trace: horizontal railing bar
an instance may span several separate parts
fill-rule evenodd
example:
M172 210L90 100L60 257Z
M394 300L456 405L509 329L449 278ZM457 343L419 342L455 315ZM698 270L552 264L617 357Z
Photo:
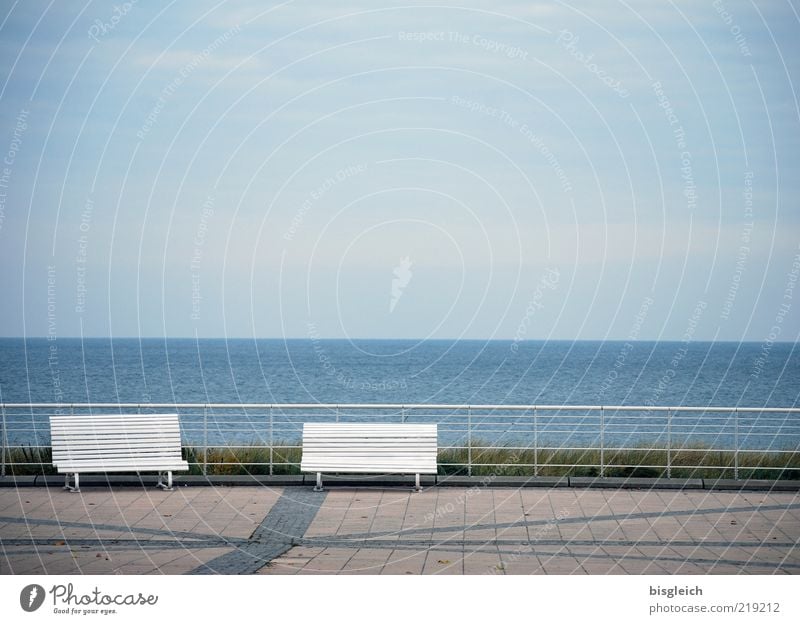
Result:
M672 465L672 469L701 469L734 470L734 465L681 465ZM234 465L269 466L270 462L243 461L233 462L217 462L207 461L205 465L227 466ZM608 468L652 468L657 469L666 468L666 464L604 464ZM739 464L739 470L790 470L797 469L790 466L778 466L744 465ZM549 462L545 464L539 464L540 467L575 467L579 468L592 467L599 467L599 463L558 464ZM472 462L473 467L480 466L535 467L533 463L478 463ZM52 464L44 462L8 462L8 466L48 466ZM272 466L299 466L301 462L281 462L273 461ZM437 466L445 466L466 467L465 462L453 463L438 462ZM198 462L186 462L191 466L200 466L205 463L199 460ZM148 472L147 469L140 472Z
M697 448L674 446L670 448L664 447L611 447L607 446L605 450L610 453L625 451L646 453L667 451L687 453L712 453L716 452L733 453L737 449L731 448ZM245 443L237 444L218 443L209 445L209 449L218 449L229 450L233 449L266 450L270 448L279 449L303 449L300 444L255 445ZM774 449L740 448L739 453L778 454L800 454L800 449ZM538 451L557 451L561 452L580 451L597 451L600 447L548 446L540 446ZM534 450L534 446L478 446L472 445L472 450L491 450L506 451L513 450L530 451ZM13 444L6 447L10 450L29 449L51 449L50 445ZM439 451L448 450L465 450L470 447L460 445L448 445L439 447ZM200 444L183 443L182 449L203 448Z
M643 431L650 433L669 430L664 426L660 425L644 424L636 426L630 423L626 424L613 424L606 424L606 430L621 433ZM217 428L227 430L235 426L240 427L247 425L250 430L259 430L264 427L258 423L221 420L209 422L209 429ZM716 425L699 423L694 425L672 425L672 431L696 431L701 428L710 429L722 432L729 431L732 427L723 427ZM49 430L49 426L45 423L37 425L19 423L14 426L9 426L6 431L44 431ZM500 425L507 425L511 427L529 427L530 423L479 422L473 424L473 428L480 427L496 427ZM762 429L775 430L774 426L757 424L749 425L739 425L740 432L745 433ZM202 423L188 422L184 421L179 424L184 431L202 430ZM558 431L549 427L559 427L559 431L571 424L562 422L544 423L538 423L545 430ZM278 425L286 429L301 429L303 422L287 422L275 422L276 430ZM781 426L777 433L781 432L796 435L800 432L800 426ZM586 431L597 430L598 424L575 423L571 425ZM440 423L440 426L455 429L462 427L466 428L468 423ZM753 435L772 435L761 433L753 433ZM353 425L364 421L353 421Z
M408 410L426 409L447 410L502 410L517 411L524 410L569 411L607 411L683 412L694 411L699 412L800 413L800 408L759 407L697 406L648 406L550 405L436 404L366 404L350 403L334 404L312 403L305 404L299 403L279 404L271 403L97 403L0 403L0 409L79 409L102 408L147 409L193 408L198 409L284 409L291 410L300 409L323 410L361 409Z

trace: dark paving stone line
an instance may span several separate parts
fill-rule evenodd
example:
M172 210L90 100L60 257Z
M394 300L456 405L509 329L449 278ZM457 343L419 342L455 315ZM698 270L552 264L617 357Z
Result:
M589 553L563 552L549 553L537 552L537 554L551 556L567 556L579 559L582 558L602 558L618 560L624 562L625 560L658 561L670 561L682 563L690 563L707 565L709 564L713 565L724 564L739 567L766 567L772 569L791 568L800 569L800 564L762 561L753 559L745 561L741 560L700 558L692 557L658 557L654 559L653 557L640 555L631 555L617 556L609 554L599 553Z
M434 545L455 545L476 546L487 545L510 546L519 545L542 546L588 546L625 547L635 546L640 547L733 547L749 549L776 548L798 548L799 544L795 542L761 542L693 541L685 540L668 542L649 540L563 540L557 539L525 540L506 539L476 540L451 538L438 540L348 540L313 538L299 539L296 545L312 547L320 547L369 548L375 545L382 547L390 547L394 544L406 544L423 547Z
M88 529L98 531L109 531L131 533L140 533L148 535L155 535L173 538L178 537L190 539L207 539L215 537L208 534L184 531L174 531L167 529L157 529L142 527L119 525L95 524L83 522L63 521L47 519L42 519L26 517L21 518L13 517L0 517L0 524L6 523L32 525L37 526L53 526L61 528L77 528Z
M273 559L283 554L292 547L291 543L276 543L271 546L263 543L250 543L218 557L188 572L189 575L209 575L213 574L228 575L253 574Z
M237 547L232 551L216 558L192 570L188 574L204 575L211 574L253 574L273 559L286 552L299 541L313 521L326 498L328 492L314 492L310 489L294 490L287 489L271 508L247 542Z
M739 567L755 567L773 569L791 568L800 570L800 564L752 560L747 561L723 559L667 557L654 557L639 555L617 555L596 552L586 553L574 552L567 549L559 551L538 551L533 548L529 551L513 550L490 550L493 554L521 556L539 556L581 559L598 559L618 561L634 560L647 561L668 561L681 563L708 564L715 565L724 564ZM394 548L400 550L418 551L422 548L418 546L395 543ZM440 544L427 547L431 551L441 551L450 552L454 550L446 544Z
M236 540L211 539L205 540L180 541L170 540L147 540L125 539L106 540L102 539L74 539L17 538L0 540L5 547L33 546L42 548L73 548L90 547L108 550L172 549L223 548L246 544L247 540L242 539ZM60 544L54 542L64 542Z
M225 548L225 544L204 544L190 549L185 547L172 547L168 548L158 547L137 547L133 546L125 548L102 548L102 553L117 553L146 552L161 553L169 551L173 551L177 552L185 549L187 552L192 551L200 551L208 549ZM6 551L5 556L9 557L21 555L30 555L35 556L59 554L69 552L65 550L59 550L47 551L43 548L27 548L11 547ZM91 553L97 551L84 550L79 552Z
M551 558L557 557L575 559L598 559L620 561L631 560L663 562L689 563L700 565L717 565L722 564L745 568L765 568L773 570L788 569L800 569L800 564L796 563L775 561L771 562L752 559L747 561L723 559L672 557L653 557L638 555L630 555L618 556L606 553L584 553L567 551L508 550L499 549L490 551L501 555L507 555L517 557L532 557L545 556ZM381 550L402 550L415 551L425 549L432 551L453 552L453 548L446 544L438 544L425 546L409 544L396 544L375 548ZM283 548L262 553L253 560L258 566L256 570L291 548L291 544L285 544ZM15 550L6 552L7 557L23 555L36 555L41 553L35 550ZM465 551L466 556L481 551ZM228 574L236 574L241 572L232 571Z
M591 516L567 517L556 521L552 518L532 521L523 520L512 522L493 524L484 523L472 525L458 526L398 529L394 531L385 531L373 534L376 538L392 535L409 535L421 533L440 532L446 533L455 531L478 530L489 530L537 526L544 526L550 524L583 524L591 522L613 521L655 518L662 518L729 513L740 513L757 510L764 511L781 511L791 509L800 509L800 503L781 505L755 505L743 507L729 507L673 511L641 512L625 514L610 514ZM342 539L368 539L370 535L362 533L335 536Z

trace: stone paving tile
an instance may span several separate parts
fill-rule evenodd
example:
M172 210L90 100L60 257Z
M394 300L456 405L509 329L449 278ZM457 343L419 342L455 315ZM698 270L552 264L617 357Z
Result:
M463 574L463 552L454 550L437 550L431 551L426 559L422 573L428 575L428 574L443 575L459 575Z
M387 549L375 549L363 548L355 551L353 555L342 570L341 574L356 574L360 575L367 574L374 575L379 574L391 554L391 550Z
M107 490L88 488L77 494L57 489L36 488L0 489L0 538L5 556L0 557L0 574L25 573L37 574L54 573L74 574L183 573L231 550L230 542L247 538L280 495L280 491L263 488L176 488L172 493L131 488Z
M463 563L464 567L464 573L474 575L502 575L506 572L500 556L497 552L485 551L478 551L465 554Z
M586 570L582 567L580 560L566 553L548 556L544 555L539 555L541 561L546 574L551 575L580 575L587 574Z
M355 550L344 548L324 548L314 557L307 562L302 568L302 572L307 573L311 572L338 573L344 569L354 554Z
M290 496L269 488L178 488L172 493L139 489L87 490L80 495L41 488L0 489L0 538L5 556L0 556L0 573L115 573L179 573L201 568L224 573L257 572L263 574L705 574L800 573L800 499L796 493L571 489L429 488L419 494L398 488L335 488L316 494L309 488L289 488Z
M394 550L381 570L380 574L398 575L401 574L421 574L425 566L426 560L429 554L428 551Z

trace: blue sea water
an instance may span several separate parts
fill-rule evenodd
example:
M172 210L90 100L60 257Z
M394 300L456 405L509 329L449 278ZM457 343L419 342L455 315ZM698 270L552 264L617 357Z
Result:
M630 405L795 407L800 396L800 353L793 343L568 342L454 341L336 340L113 339L61 339L50 341L43 339L0 339L0 394L3 402L248 403L401 403L587 405Z
M417 403L710 405L795 407L800 397L800 351L791 343L775 343L770 348L758 343L592 342L542 342L480 341L305 340L77 339L0 339L0 390L3 402L108 402Z

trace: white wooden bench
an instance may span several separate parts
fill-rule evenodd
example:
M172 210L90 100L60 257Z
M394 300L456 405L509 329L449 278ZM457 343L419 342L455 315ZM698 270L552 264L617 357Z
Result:
M188 471L188 463L182 459L180 429L177 414L114 414L110 415L54 415L50 417L52 461L58 472L66 474L64 489L79 493L79 473L137 472L158 471L158 486L168 490L172 490L172 471ZM70 475L74 475L74 485L70 487ZM165 473L167 481L163 481Z
M420 490L420 474L437 474L437 425L415 424L321 423L304 423L303 431L301 471L317 473L315 491L322 491L322 473L395 473L416 475L416 491Z

